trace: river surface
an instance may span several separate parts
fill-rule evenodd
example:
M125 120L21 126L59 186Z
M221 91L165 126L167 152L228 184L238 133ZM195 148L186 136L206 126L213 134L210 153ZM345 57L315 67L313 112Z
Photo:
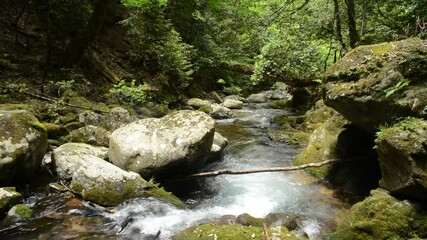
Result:
M51 194L44 188L33 190L34 194L25 199L25 203L35 210L35 216L28 221L18 222L7 219L0 223L0 239L152 239L156 236L160 239L168 239L175 234L190 226L210 222L224 215L238 215L247 213L255 217L264 217L270 213L290 213L297 216L299 226L310 239L317 239L335 229L336 221L346 213L349 207L334 197L334 192L323 183L312 178L302 171L292 172L273 172L239 175L224 175L199 179L186 183L180 183L180 191L179 195L187 204L189 209L178 209L171 205L156 199L135 199L116 207L113 213L108 213L83 201L58 194ZM297 151L287 144L272 142L267 136L268 129L276 127L272 122L273 117L279 114L291 114L281 110L267 109L260 105L251 105L235 112L235 118L217 121L216 130L229 139L229 145L226 149L222 160L209 165L202 171L209 171L221 169L246 169L289 166ZM184 191L182 185L187 186Z

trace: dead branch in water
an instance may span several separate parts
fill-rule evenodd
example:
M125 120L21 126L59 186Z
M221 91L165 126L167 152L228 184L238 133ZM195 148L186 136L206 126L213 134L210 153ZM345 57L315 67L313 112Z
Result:
M249 174L253 173L270 172L289 171L302 170L308 168L315 167L319 167L340 161L341 160L335 159L330 159L332 160L321 161L323 162L305 164L297 166L280 167L268 168L261 168L245 170L238 170L226 169L208 172L204 172L195 174L188 175L182 179L188 179L206 177L216 176L226 174L235 174L233 175L242 174Z

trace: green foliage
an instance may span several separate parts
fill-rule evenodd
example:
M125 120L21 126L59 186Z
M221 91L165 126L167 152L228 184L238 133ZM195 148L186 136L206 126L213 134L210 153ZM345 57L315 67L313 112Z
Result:
M47 112L52 118L56 118L57 117L61 114L61 112L65 110L66 108L64 101L60 99L56 100L55 100L49 103L48 107Z
M310 81L316 79L322 68L322 57L316 42L298 39L299 30L300 26L295 25L291 26L295 29L284 29L274 25L268 29L270 35L256 60L254 74L251 78L251 83L255 85L264 82L272 83L280 80L292 85L304 81Z
M409 85L410 81L401 81L399 82L394 86L383 91L386 93L386 98L393 95L395 93L400 90Z
M136 65L142 66L143 70L151 74L157 74L162 80L166 76L166 81L159 82L161 84L181 90L186 88L190 82L192 74L194 70L191 61L193 50L191 46L183 42L179 34L173 27L169 20L165 18L164 10L166 6L166 1L154 0L146 0L142 1L128 0L125 4L133 10L131 16L122 22L127 28L130 42L132 43L132 49L130 53L131 58Z
M135 104L140 104L145 103L148 99L149 101L149 93L150 89L148 86L139 84L137 86L135 80L133 80L128 84L123 80L121 80L118 84L114 85L110 90L110 92L123 102L131 102Z

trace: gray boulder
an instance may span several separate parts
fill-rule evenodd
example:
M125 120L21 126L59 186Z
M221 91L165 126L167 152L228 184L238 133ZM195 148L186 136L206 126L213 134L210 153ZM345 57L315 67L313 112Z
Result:
M333 108L354 124L373 134L380 126L389 124L399 117L412 116L427 118L427 81L424 81L427 77L427 40L413 39L408 39L401 41L359 47L350 52L341 60L329 68L325 74L324 95L325 104Z
M232 117L233 115L232 111L228 108L224 106L222 106L218 104L212 104L210 106L212 110L209 114L211 116L215 119L224 119Z
M129 111L123 108L119 107L114 107L116 108L111 109L109 113L105 118L105 122L104 122L100 125L109 131L113 131L127 124L135 121L139 119L138 118L130 115Z
M91 159L91 157L95 157L103 159L107 159L108 155L108 149L104 147L97 147L93 146L83 143L66 143L55 149L52 154L52 162L54 171L58 176L61 179L67 180L71 179L74 173L86 161Z
M36 172L40 166L47 147L47 134L43 125L31 114L24 110L15 110L11 111L0 111L0 186L5 186L12 182L21 182L26 180Z
M243 102L238 100L229 99L226 99L225 101L224 99L223 106L230 109L242 109L243 105Z
M396 124L391 128L385 129L378 133L378 137L376 141L377 149L382 175L380 182L380 186L388 190L393 194L416 200L427 200L427 121L419 119L410 118L402 121Z
M85 143L96 146L101 146L108 147L109 145L109 140L111 133L103 128L95 126L89 125L86 126L78 129L71 132L66 138L67 141L72 142L81 143Z
M86 125L100 126L104 121L105 123L105 116L101 115L103 114L96 113L92 111L85 111L78 114L78 121L85 124Z
M171 113L159 119L153 118L143 119L127 125L114 131L110 139L109 158L112 163L123 169L136 172L145 178L150 178L154 175L157 177L177 175L191 171L204 165L210 153L213 141L215 129L214 128L215 122L211 117L200 111L183 110Z
M267 101L267 94L265 93L260 93L256 94L252 94L248 97L247 98L246 100L251 103L263 103Z

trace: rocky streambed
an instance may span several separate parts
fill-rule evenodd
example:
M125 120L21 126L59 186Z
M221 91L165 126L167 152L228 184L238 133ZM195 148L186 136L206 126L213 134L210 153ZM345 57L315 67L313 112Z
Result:
M201 179L197 179L166 185L167 189L174 190L186 206L178 204L169 197L162 199L163 194L155 193L146 188L157 188L157 184L142 181L140 187L154 196L146 195L139 196L130 194L138 191L138 184L129 193L124 185L112 185L131 199L118 205L111 196L115 194L113 188L105 192L101 197L91 198L83 192L78 194L91 201L80 200L72 195L78 187L71 192L63 186L57 186L57 192L42 183L38 188L30 189L24 199L24 204L31 213L27 219L8 217L1 222L0 237L8 239L169 239L192 239L188 234L194 231L186 228L201 226L207 228L202 232L218 231L217 235L226 234L241 234L250 232L250 236L255 239L265 239L264 223L268 224L268 233L279 236L283 239L287 236L315 239L334 230L339 219L347 212L348 206L334 197L334 192L321 182L301 172L262 173L233 176L226 175ZM201 171L208 171L220 169L246 169L262 167L290 166L296 153L296 149L285 143L276 143L268 138L268 129L276 128L272 119L279 114L290 114L281 110L265 108L265 104L250 104L239 110L232 110L233 117L216 121L215 131L228 138L229 144L217 161L204 166ZM107 152L101 147L90 147L74 143L79 147L64 145L54 151L53 160L64 183L71 180L71 187L96 181L92 178L105 178L114 174L115 168L87 165L88 171L83 171L79 165L86 165L80 160L76 160L75 155L68 155L63 159L63 152L68 147L73 148L79 158L85 154L93 161L100 161ZM132 175L122 175L127 179L133 179ZM164 157L169 152L159 150ZM243 235L231 235L243 239ZM96 151L88 156L87 151ZM102 207L92 202L111 207ZM164 167L165 171L171 171L169 167ZM238 228L247 228L244 232ZM93 188L85 185L84 189ZM134 129L127 134L132 135ZM130 143L123 146L129 147ZM83 146L84 150L78 151Z

